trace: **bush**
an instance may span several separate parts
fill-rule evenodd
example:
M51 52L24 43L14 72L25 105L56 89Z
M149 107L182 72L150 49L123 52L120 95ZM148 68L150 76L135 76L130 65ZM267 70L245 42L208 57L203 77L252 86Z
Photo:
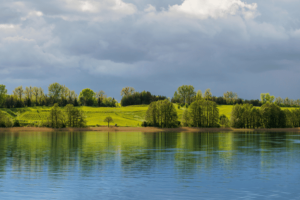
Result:
M143 121L141 125L143 127L147 127L147 122L145 121Z
M15 120L13 126L16 127L20 127L20 123L19 120Z

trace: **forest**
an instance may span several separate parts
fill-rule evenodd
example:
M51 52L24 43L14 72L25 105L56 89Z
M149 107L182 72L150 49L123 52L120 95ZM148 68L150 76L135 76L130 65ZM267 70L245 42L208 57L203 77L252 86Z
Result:
M37 125L40 126L57 128L64 127L83 127L87 126L88 122L86 118L87 111L83 110L82 106L93 108L94 107L112 107L119 108L134 105L147 105L145 112L141 113L140 126L154 126L166 128L173 127L223 127L246 128L275 128L296 127L300 127L300 109L282 109L282 107L299 107L300 103L300 99L294 100L287 98L283 99L280 97L275 98L268 93L261 93L260 99L250 100L240 99L236 93L229 91L226 92L220 97L213 96L209 88L203 94L201 90L196 91L192 85L182 85L175 91L172 98L167 98L166 96L154 95L147 91L138 92L132 87L123 87L120 93L122 98L119 104L113 97L108 97L103 90L96 92L88 88L84 89L77 95L74 90L71 90L65 86L58 83L54 83L49 85L47 94L41 87L24 87L20 86L14 89L12 94L8 94L5 85L0 85L0 108L6 109L6 113L0 110L0 127L22 126L27 125L16 118L12 119L7 113L7 109L46 108L50 108L45 117L45 112L42 116L47 120L43 120ZM223 105L232 105L230 116L227 116L219 112L219 108ZM41 112L37 117L42 118ZM177 113L181 111L181 118ZM126 110L127 115L131 110Z

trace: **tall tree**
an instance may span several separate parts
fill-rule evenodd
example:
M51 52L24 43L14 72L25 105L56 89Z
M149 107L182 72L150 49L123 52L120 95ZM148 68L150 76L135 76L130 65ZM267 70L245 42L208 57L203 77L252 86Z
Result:
M48 116L49 122L50 127L56 128L60 128L65 126L65 116L61 109L59 107L57 103L55 103L53 107L50 109L49 118Z
M264 104L268 102L270 103L274 103L273 102L275 98L276 97L272 96L268 93L261 93L261 100L262 104Z
M22 96L23 98L24 91L22 86L18 86L20 87L15 88L13 92L13 94L19 98L19 101L22 101Z
M153 102L150 104L146 113L145 119L149 125L161 127L166 128L174 127L178 126L177 120L178 120L177 112L174 106L169 100L165 99L166 100L161 100Z
M80 92L79 97L79 99L83 105L92 106L94 102L95 98L95 92L92 90L88 88L84 89Z
M52 97L56 103L61 96L63 86L58 83L53 83L49 85L48 89L48 93L49 97Z
M135 90L133 87L124 87L126 88L122 88L121 93L122 98L123 96L127 96L133 94L134 94Z
M0 107L3 107L6 100L7 92L6 86L1 84L0 85Z
M275 100L275 103L280 106L282 103L283 105L283 99L281 97L277 97Z
M32 88L33 94L34 97L35 95L35 102L37 106L38 104L39 90L39 88L38 87L34 87Z
M45 96L44 94L44 90L40 87L39 89L39 93L38 97L39 95L39 101L41 106L43 100Z
M179 87L178 86L177 92L178 90L178 94L179 94L181 99L183 99L183 103L185 103L190 104L191 102L192 97L195 96L196 92L195 94L194 87L191 85L183 85Z
M223 98L225 99L227 104L232 104L238 99L238 95L237 94L232 92L233 91L227 91L227 92L223 94Z

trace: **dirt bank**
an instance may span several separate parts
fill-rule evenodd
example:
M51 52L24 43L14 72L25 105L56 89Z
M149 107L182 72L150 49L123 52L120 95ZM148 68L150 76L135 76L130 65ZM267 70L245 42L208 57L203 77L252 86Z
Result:
M11 128L0 128L0 132L24 132L28 131L33 132L46 132L69 131L103 131L107 132L110 131L115 132L119 131L124 132L300 132L300 128L283 128L261 129L245 129L223 128L192 128L188 127L174 128L167 128L145 127L98 127L76 128L59 128L59 129L40 127L15 127Z

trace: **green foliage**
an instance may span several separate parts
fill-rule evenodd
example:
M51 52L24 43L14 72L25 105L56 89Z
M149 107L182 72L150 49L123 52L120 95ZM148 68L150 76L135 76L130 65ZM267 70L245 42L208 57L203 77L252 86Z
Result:
M181 122L183 127L185 127L189 126L191 122L190 121L190 114L186 108L183 112L182 117L182 118Z
M51 107L50 113L48 118L49 122L49 126L55 128L61 128L66 126L65 120L65 116L61 109L59 107L57 103L56 102L52 108Z
M109 123L112 122L113 122L113 121L112 117L108 116L104 119L105 120L103 121L108 123L108 127L109 127Z
M232 92L233 91L227 91L227 92L223 94L223 98L225 99L227 104L234 104L237 99L238 99L238 95L237 94Z
M222 127L226 127L226 128L230 126L230 122L226 115L222 114L220 117L220 124Z
M63 86L58 83L52 83L54 84L50 84L48 88L48 95L54 99L54 100L58 100L61 97L62 91Z
M95 97L96 93L92 90L88 88L85 89L84 89L80 92L79 97L79 101L81 104L82 105L88 106L92 106L96 103L93 103L96 101Z
M256 128L260 127L267 128L284 128L286 125L286 115L281 109L279 106L273 103L266 102L260 109L256 108L249 104L239 105L238 104L233 107L231 115L231 126L237 128Z
M5 85L1 85L0 83L0 107L3 107L4 105L5 99L6 101L7 90Z
M146 113L145 119L147 123L147 124L164 128L176 127L178 126L177 119L178 119L177 112L174 105L169 101L166 99L167 100L162 100L154 102L153 102L150 104Z
M67 104L65 108L66 120L66 125L69 127L85 127L86 125L86 118L83 111L78 108L73 106L72 104Z
M179 87L178 87L177 91L179 92L177 94L175 91L174 98L179 99L180 99L182 103L185 103L190 104L193 96L197 95L196 94L194 90L194 87L191 85L183 85ZM176 94L176 98L175 96Z
M190 105L190 106L189 110L191 118L191 122L193 127L216 127L218 126L219 116L219 111L215 102L203 100L199 100L194 102Z
M261 99L262 104L264 104L268 102L270 103L274 103L273 102L275 98L274 96L270 96L270 94L268 93L261 93L260 97Z
M123 96L121 100L121 104L122 106L135 105L147 104L147 105L154 101L162 100L167 99L165 96L159 96L153 95L148 91L145 91L141 92L136 92L132 94L124 95Z

